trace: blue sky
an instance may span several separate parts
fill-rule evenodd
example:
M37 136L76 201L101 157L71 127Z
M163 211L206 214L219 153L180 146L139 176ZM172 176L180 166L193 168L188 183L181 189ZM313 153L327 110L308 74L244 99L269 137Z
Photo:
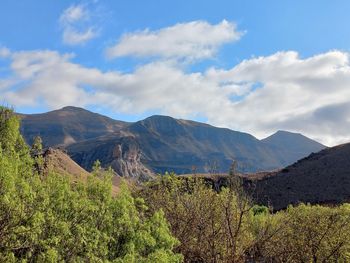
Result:
M203 1L194 0L160 1L156 0L142 1L100 1L96 3L84 1L48 1L42 0L22 1L2 0L0 14L0 43L14 50L52 49L64 52L73 52L77 54L77 61L87 66L96 66L103 69L109 69L111 64L106 61L102 54L105 47L114 42L124 33L148 28L157 29L180 23L198 20L204 20L215 24L224 19L235 22L241 30L247 31L246 35L237 43L223 47L215 64L221 65L225 67L233 66L242 60L254 56L264 56L283 50L296 50L303 56L308 56L334 49L338 49L348 51L350 38L349 15L350 1L327 1L323 0L295 1L280 1L276 0L258 1L245 0L237 1ZM99 37L81 46L75 47L64 45L61 40L61 32L58 20L63 11L68 7L77 4L88 4L92 12L98 11L96 19L101 31ZM122 70L130 69L132 61L122 60L116 61L112 65Z
M350 48L349 1L202 1L152 1L57 1L31 0L23 1L3 0L0 4L0 97L3 103L13 105L20 112L31 113L47 111L69 105L81 106L115 118L132 121L154 114L165 114L177 117L206 121L212 124L248 132L260 138L280 129L300 132L330 145L350 141L348 132L350 125L347 115L350 111L350 92L347 87L350 82L348 54Z

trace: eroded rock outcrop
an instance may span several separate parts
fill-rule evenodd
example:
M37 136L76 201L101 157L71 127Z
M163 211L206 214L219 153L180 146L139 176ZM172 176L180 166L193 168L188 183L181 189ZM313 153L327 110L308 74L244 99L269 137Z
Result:
M106 138L100 138L94 141L87 141L69 146L67 150L70 154L73 160L82 165L86 169L91 171L93 164L96 160L100 160L102 167L107 167L111 166L114 171L119 175L123 177L134 178L138 180L147 180L153 177L153 173L141 162L143 155L137 140L132 136L118 134L120 135L112 136L106 140Z
M136 178L142 180L147 180L154 176L151 171L141 163L141 152L139 148L136 144L118 144L114 146L112 157L113 155L113 160L110 165L114 171L120 175L127 177L131 177Z

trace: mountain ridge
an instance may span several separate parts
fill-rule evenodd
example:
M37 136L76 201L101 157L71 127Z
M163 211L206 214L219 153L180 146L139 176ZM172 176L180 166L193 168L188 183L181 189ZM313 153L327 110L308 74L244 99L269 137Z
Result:
M21 119L21 132L24 136L28 144L31 144L35 136L41 136L44 144L47 147L61 145L59 146L64 146L86 139L95 138L106 134L115 132L128 125L128 123L110 118L78 107L69 106L56 110L50 111L45 113L29 114L18 114Z
M213 126L209 124L188 120L178 119L162 115L154 115L139 121L130 123L111 119L111 118L79 108L69 106L58 110L40 114L28 115L22 115L22 133L29 144L34 135L41 135L45 146L60 146L66 149L70 156L80 165L87 170L91 169L93 162L98 158L104 166L108 166L114 163L116 170L124 171L127 166L127 174L132 175L133 171L140 176L145 172L146 176L151 171L155 173L163 173L167 171L173 171L177 173L189 173L194 169L200 172L207 172L215 164L217 171L226 172L234 159L241 164L240 170L245 171L269 170L283 167L311 153L321 150L324 146L302 135L286 132L281 135L287 136L290 143L284 144L280 142L281 132L260 140L250 134ZM296 150L291 151L289 144L298 145ZM67 143L67 137L74 139ZM126 158L126 160L118 159L114 158ZM119 167L117 162L125 168ZM307 149L303 145L308 145Z

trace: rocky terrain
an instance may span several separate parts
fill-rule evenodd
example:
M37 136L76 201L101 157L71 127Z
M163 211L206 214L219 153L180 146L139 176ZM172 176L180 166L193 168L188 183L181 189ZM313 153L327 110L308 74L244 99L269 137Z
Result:
M105 167L111 166L116 173L121 176L139 178L137 179L145 180L153 177L153 172L148 169L141 161L141 152L138 144L134 137L117 134L113 134L113 135L101 137L94 139L84 141L70 145L66 148L72 158L83 167L85 167L90 170L95 160L100 160L102 166Z

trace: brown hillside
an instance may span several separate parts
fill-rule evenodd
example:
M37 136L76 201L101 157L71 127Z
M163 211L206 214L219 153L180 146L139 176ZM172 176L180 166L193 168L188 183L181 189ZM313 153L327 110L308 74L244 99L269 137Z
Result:
M74 181L86 180L88 176L91 176L91 174L81 167L69 157L66 153L61 150L57 149L50 148L44 152L44 157L45 163L48 168L60 174L67 174L71 176ZM113 185L112 190L115 195L119 191L119 187L121 183L121 177L115 174L112 181Z
M314 153L303 159L277 172L267 173L259 178L251 178L256 184L255 197L260 203L272 205L274 209L278 210L286 207L290 204L296 204L301 202L305 203L320 204L337 204L350 201L350 143L322 150L318 153Z

